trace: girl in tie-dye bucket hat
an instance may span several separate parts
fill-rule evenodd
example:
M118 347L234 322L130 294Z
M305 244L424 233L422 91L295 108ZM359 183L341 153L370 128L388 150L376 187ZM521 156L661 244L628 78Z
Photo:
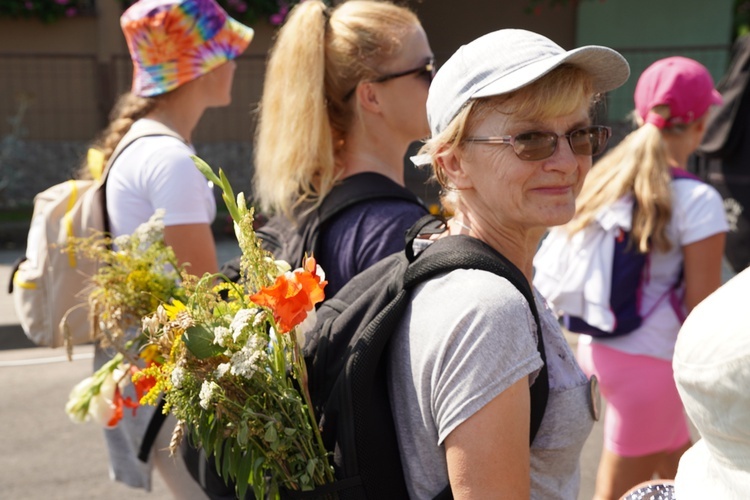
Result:
M164 237L181 263L189 263L188 272L198 276L219 270L211 227L217 209L212 189L193 163L192 133L207 108L229 105L236 58L246 49L253 36L253 30L232 19L214 0L139 0L121 16L121 24L133 64L132 89L118 100L111 122L94 145L96 153L90 155L85 171L104 176L109 227L114 237L131 233L159 209L164 209ZM169 456L169 441L176 422L172 416L163 417L159 407L140 406L135 415L126 411L116 428L105 430L112 479L150 491L152 467L156 467L174 498L187 499L205 499L206 495L188 471L182 458ZM98 344L95 349L95 370L105 364L115 353ZM119 142L129 144L101 174L101 165L107 165ZM135 399L130 385L123 395Z

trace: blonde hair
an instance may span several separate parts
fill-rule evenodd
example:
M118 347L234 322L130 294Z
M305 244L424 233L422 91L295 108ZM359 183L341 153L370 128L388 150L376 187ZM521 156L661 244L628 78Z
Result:
M591 75L584 70L574 65L563 64L540 79L512 93L471 100L463 108L451 121L444 131L428 140L420 150L420 154L428 154L432 159L431 164L434 179L442 186L441 202L448 211L454 211L460 194L443 173L441 158L459 149L472 146L463 142L471 133L473 129L484 117L493 112L516 116L533 121L540 121L573 113L583 106L592 107L595 101Z
M666 234L666 229L672 215L671 191L670 186L671 178L667 146L663 138L662 133L681 133L685 131L684 127L675 128L669 131L661 131L654 124L640 122L641 126L632 132L593 167L586 180L577 201L576 217L565 227L572 233L579 231L592 222L599 211L630 192L634 198L634 209L631 236L637 251L647 253L652 247L661 251L667 251L673 246ZM651 110L669 120L670 116L668 106L658 106Z
M110 117L110 123L95 141L90 146L102 152L104 166L108 162L117 145L129 130L134 122L150 113L157 105L158 97L141 97L129 92L119 96ZM92 178L87 159L78 169L77 178L87 179Z
M293 220L295 208L308 201L317 206L328 193L337 179L339 171L336 158L354 118L354 104L345 96L361 82L377 76L376 67L400 52L404 35L420 24L415 14L406 8L391 3L371 0L350 0L331 10L320 0L309 0L295 5L286 23L280 30L268 61L256 135L254 192L263 210L284 214Z

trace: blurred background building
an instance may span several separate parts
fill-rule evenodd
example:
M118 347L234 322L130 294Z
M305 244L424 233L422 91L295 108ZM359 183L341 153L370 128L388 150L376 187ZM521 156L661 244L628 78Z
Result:
M116 97L130 88L131 67L118 19L129 0L0 0L0 203L0 211L28 211L35 193L70 177L81 162L88 143L105 124ZM652 61L669 55L684 55L704 63L718 80L727 68L730 46L746 13L749 0L505 0L412 0L405 2L417 12L424 25L439 64L464 43L495 29L512 27L541 32L567 49L586 44L600 44L616 48L627 58L636 77ZM199 154L215 167L223 167L238 190L249 191L252 172L252 140L254 129L254 111L261 94L266 55L276 29L266 13L250 17L252 9L275 4L276 0L221 0L231 14L254 27L256 36L248 51L238 61L232 106L208 111L193 137ZM609 94L598 119L625 133L636 78L631 78L627 85ZM430 202L436 198L436 187L424 185L425 174L409 168L408 185ZM39 19L46 5L65 10L47 13L47 19Z

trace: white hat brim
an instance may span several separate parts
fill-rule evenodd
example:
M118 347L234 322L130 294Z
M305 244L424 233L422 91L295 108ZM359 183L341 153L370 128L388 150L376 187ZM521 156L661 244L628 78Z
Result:
M617 52L609 48L601 46L585 46L541 60L536 61L518 69L510 74L503 74L496 80L477 90L471 97L473 99L505 94L522 88L537 80L561 65L567 63L577 66L586 71L593 77L594 92L606 92L620 86L626 82L630 74L629 66L624 57Z

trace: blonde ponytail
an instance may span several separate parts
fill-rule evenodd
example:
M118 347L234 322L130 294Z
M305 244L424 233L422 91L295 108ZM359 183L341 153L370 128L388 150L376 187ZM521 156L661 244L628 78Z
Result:
M256 132L254 188L255 197L263 210L273 213L282 213L293 220L296 207L308 201L317 206L328 193L340 174L337 156L344 146L346 136L354 120L354 100L344 98L359 82L377 77L376 66L398 54L405 34L419 24L417 17L408 9L386 2L370 0L349 0L330 10L321 0L309 0L294 6L286 23L280 30L268 61Z
M582 191L577 200L577 209L575 218L566 226L571 233L575 233L593 222L597 212L629 193L633 195L635 203L631 234L638 251L645 253L652 249L667 251L673 246L665 232L672 215L672 204L670 184L671 179L667 148L660 130L655 126L647 123L630 133L626 138L604 157L594 165L585 182Z
M117 145L129 130L134 122L145 116L155 108L158 98L139 97L129 92L120 96L113 109L110 123L97 139L90 146L100 151L103 158L103 164L107 163ZM91 169L87 159L79 169L77 177L82 178L91 178Z

